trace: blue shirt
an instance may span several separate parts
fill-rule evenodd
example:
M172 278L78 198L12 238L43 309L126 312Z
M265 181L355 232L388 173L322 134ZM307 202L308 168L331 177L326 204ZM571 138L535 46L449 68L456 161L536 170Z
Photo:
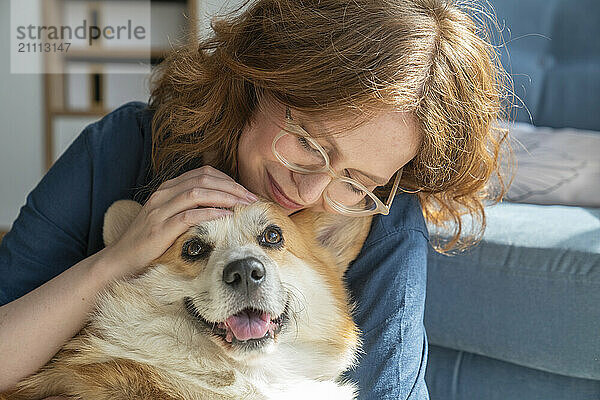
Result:
M145 103L130 101L84 129L28 196L10 232L6 234L0 246L0 304L5 304L36 288L73 265L103 248L102 231L104 213L113 202L119 199L134 199L142 203L147 195L139 190L149 182L151 159L151 112ZM427 343L423 322L426 280L427 231L418 200L415 196L402 193L395 197L389 216L374 216L370 232L358 257L346 272L346 281L352 297L358 303L354 318L362 332L363 350L358 366L344 376L359 384L360 399L401 399L420 400L429 398L424 379L427 356Z

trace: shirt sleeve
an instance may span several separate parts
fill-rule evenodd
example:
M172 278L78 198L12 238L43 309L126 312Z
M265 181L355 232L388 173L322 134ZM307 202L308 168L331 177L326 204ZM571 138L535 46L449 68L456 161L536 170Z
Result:
M417 229L400 226L393 231L389 231L372 240L368 239L359 256L351 265L346 274L346 281L352 297L357 305L354 315L355 320L362 332L362 349L358 364L354 369L347 372L344 377L357 383L359 387L359 400L384 400L388 399L417 400L430 399L425 382L425 372L428 348L423 318L425 304L427 251L429 246L427 234L421 227ZM372 228L371 237L377 228Z
M84 258L87 246L87 236L89 231L91 182L92 165L87 145L87 127L74 141L29 194L10 230L5 236L0 246L0 305L7 303L36 288Z
M87 126L54 164L28 196L11 228L0 244L0 305L7 303L31 291L102 248L102 230L104 213L113 202L119 199L132 198L137 188L143 187L151 153L150 115L144 102L129 102L112 111L101 119Z

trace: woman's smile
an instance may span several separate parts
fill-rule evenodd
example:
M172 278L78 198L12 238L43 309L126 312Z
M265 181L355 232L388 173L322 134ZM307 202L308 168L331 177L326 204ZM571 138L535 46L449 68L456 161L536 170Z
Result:
M272 196L271 200L273 200L285 208L294 211L301 209L306 206L297 203L290 199L283 191L267 170L267 176L270 195Z

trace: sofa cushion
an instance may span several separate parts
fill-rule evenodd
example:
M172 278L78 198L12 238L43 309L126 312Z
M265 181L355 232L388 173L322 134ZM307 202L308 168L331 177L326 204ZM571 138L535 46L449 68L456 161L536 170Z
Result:
M523 123L516 123L509 125L514 157L517 164L517 170L506 198L514 202L554 205L558 204L588 207L600 207L600 137L599 132L566 128L561 129L538 127Z
M430 344L474 353L525 366L568 376L600 380L600 209L504 203L487 209L488 227L483 241L462 255L446 256L431 251L428 260L428 280L425 319Z

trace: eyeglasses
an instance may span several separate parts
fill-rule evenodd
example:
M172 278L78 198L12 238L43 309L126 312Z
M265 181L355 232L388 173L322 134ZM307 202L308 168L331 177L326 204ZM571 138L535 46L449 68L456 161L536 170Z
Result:
M331 168L328 154L319 143L315 140L301 127L292 120L290 109L286 107L285 127L276 136L272 143L272 151L275 157L285 166L292 171L302 174L326 173L332 178L323 193L324 198L332 209L338 213L353 216L361 216L381 213L385 215L389 214L391 203L397 191L401 177L402 169L396 173L392 189L385 202L361 183L349 177L339 175Z

